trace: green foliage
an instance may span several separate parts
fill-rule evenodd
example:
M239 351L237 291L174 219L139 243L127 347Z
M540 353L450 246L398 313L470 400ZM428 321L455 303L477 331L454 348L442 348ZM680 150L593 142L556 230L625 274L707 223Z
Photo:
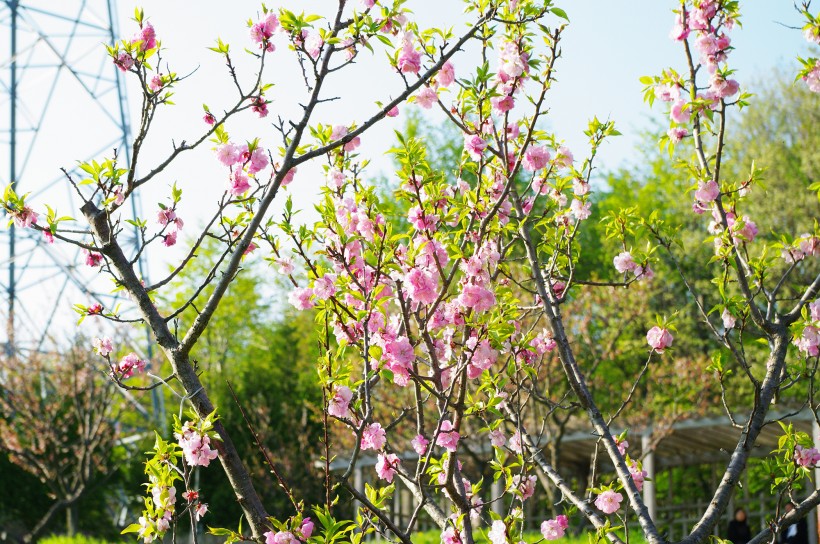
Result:
M271 514L280 517L292 514L292 507L267 466L230 391L228 384L232 386L247 416L276 466L299 498L309 504L317 504L322 498L322 478L306 460L320 457L322 430L320 414L322 399L316 372L316 362L319 358L314 317L310 312L297 313L283 307L274 290L264 288L275 274L272 268L249 259L229 289L222 303L192 354L218 415L254 478L263 501ZM201 500L209 504L209 513L204 521L211 526L233 527L241 513L225 474L217 467L199 470ZM213 248L205 248L192 267L187 284L177 285L175 306L192 295L197 285L207 274L207 263L216 261ZM191 307L180 316L186 327L197 314ZM211 289L206 287L194 303L198 308L210 294Z
M105 540L89 536L82 535L68 536L61 536L53 535L39 540L40 544L107 544L114 541Z

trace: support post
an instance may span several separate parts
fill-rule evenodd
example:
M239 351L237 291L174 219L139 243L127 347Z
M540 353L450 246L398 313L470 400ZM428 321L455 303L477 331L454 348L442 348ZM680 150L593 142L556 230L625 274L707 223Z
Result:
M10 175L9 180L12 188L16 193L17 187L16 154L17 132L17 32L18 0L9 0L8 6L11 12L11 45L10 82L10 143L9 147L10 159ZM15 247L16 235L14 222L9 227L8 235L9 239L9 275L7 292L8 300L8 310L6 356L10 358L15 355L15 306L16 292Z
M657 521L656 516L657 506L656 508L655 467L654 451L651 450L652 427L648 426L644 431L641 438L641 448L643 460L643 468L647 473L648 480L643 483L643 500L647 508L650 517L653 521Z

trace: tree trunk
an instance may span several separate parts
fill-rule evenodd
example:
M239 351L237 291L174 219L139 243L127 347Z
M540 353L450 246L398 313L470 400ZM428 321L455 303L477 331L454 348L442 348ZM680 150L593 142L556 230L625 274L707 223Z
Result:
M70 503L66 508L66 532L67 536L74 536L78 529L78 514L77 507L76 503Z

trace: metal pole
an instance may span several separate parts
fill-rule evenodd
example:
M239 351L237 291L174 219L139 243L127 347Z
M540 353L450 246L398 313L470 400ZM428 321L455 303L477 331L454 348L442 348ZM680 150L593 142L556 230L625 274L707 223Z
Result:
M120 71L115 67L114 71L119 100L120 123L123 131L123 135L121 147L126 163L130 169L131 157L128 143L130 136L130 128L125 91ZM165 414L164 399L159 388L154 388L151 392L153 413L155 420L160 424L165 424ZM114 6L111 0L107 0L108 7L110 38L110 45L115 46L117 38L115 35ZM150 330L146 324L145 330L146 334L146 354L150 363L153 359L153 341ZM141 278L148 284L148 272L144 262L145 252L138 259L138 268ZM138 193L130 195L132 215L137 219L138 211ZM134 225L135 239L139 245L140 229Z
M11 12L11 32L10 95L10 180L12 189L16 191L17 187L16 170L16 146L17 142L16 125L17 75L17 12L19 0L6 0ZM15 352L15 337L14 333L15 325L14 319L16 291L15 248L15 226L12 222L9 231L9 282L7 291L8 297L8 311L7 334L6 355L11 358Z

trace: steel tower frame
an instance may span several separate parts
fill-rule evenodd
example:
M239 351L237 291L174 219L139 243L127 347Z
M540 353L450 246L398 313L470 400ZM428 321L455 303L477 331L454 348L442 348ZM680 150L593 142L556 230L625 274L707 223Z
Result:
M114 0L69 0L56 3L45 0L3 0L0 4L0 28L9 28L8 60L3 61L0 49L0 71L8 74L7 80L0 79L0 96L8 100L9 125L5 126L0 115L0 133L8 146L8 177L0 176L0 184L11 184L17 194L28 193L38 212L41 197L50 203L53 197L67 195L68 215L79 214L75 196L65 190L66 180L59 168L73 163L53 164L41 169L44 153L43 134L56 128L48 123L57 110L66 110L55 103L67 93L78 106L78 115L88 115L97 120L89 140L104 141L105 145L74 158L92 159L115 148L127 163L130 158L130 130L127 98L120 73L106 55L103 44L112 44L117 39L116 8ZM113 299L105 290L94 284L93 275L80 268L78 251L61 252L47 246L39 233L26 229L18 229L12 224L4 233L7 259L0 260L0 282L7 297L5 352L7 356L48 351L51 328L66 317L67 296L81 294L84 299L109 305ZM43 302L35 303L35 316L25 305L31 291L40 291L46 284L52 288L51 308L41 308ZM135 217L141 213L139 199L132 198L130 211ZM147 273L145 259L140 259L141 272Z

